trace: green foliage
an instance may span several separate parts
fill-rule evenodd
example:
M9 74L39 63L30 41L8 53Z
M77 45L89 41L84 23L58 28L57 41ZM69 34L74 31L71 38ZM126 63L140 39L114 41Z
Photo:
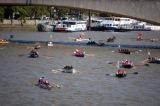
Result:
M59 17L63 17L67 16L70 11L70 9L64 8L59 8L57 9L58 15Z
M2 7L0 7L0 19L4 18L4 6Z
M39 6L35 7L34 11L35 13L36 18L37 17L41 17L43 15L49 16L50 14L49 9L45 6Z
M3 17L9 18L3 13L7 13L7 16L11 16L10 17L14 16L18 14L17 18L18 17L20 19L26 20L25 19L26 17L31 19L36 18L40 18L45 15L46 16L50 16L54 17L55 15L59 17L66 17L71 11L71 9L59 7L54 7L54 11L52 7L46 6L1 6L0 9L0 18L5 18Z

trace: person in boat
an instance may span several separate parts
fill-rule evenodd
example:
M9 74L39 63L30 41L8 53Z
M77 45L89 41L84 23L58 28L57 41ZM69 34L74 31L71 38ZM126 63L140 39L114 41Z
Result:
M133 66L133 62L126 59L127 60L123 60L121 63L121 67L126 68L132 68Z
M85 55L84 51L77 49L73 52L74 57L75 56L80 57L84 57L84 53Z
M80 50L78 49L74 50L77 52L80 52Z
M141 33L137 33L137 40L142 40L143 38L143 34Z
M83 51L79 49L77 49L76 48L75 53L79 54L83 54Z
M156 58L154 57L148 56L148 61L156 61Z
M34 49L37 50L41 48L41 46L39 45L35 45Z
M85 33L80 33L79 37L77 38L79 39L83 39L85 35L83 34Z
M42 77L38 79L38 85L41 87L47 86L45 87L51 87L49 81L45 80L44 81L44 77Z
M9 41L10 39L11 41L14 37L14 35L10 35Z
M30 57L33 57L34 58L39 56L37 51L35 50L37 49L32 49L30 53Z
M50 85L49 81L46 80L42 83L48 87L50 86Z
M149 55L147 59L150 60L151 60L151 56Z
M74 55L84 55L84 52L83 51L79 49L75 49Z
M64 67L65 70L69 70L73 69L73 68L72 64L71 66L68 65Z
M44 83L44 77L40 77L38 80L38 85L40 85Z
M115 42L113 41L117 38L115 36L107 38L107 42Z
M125 70L117 70L116 75L118 77L125 77L127 74Z

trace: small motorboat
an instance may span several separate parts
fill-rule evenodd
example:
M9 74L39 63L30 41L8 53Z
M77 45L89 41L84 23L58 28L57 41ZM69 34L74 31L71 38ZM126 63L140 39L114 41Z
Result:
M40 49L41 48L40 44L36 44L34 48L36 50Z
M36 84L36 86L37 86L44 89L50 90L54 87L53 86L44 84Z
M127 73L125 70L117 70L116 75L115 73L116 77L121 78L126 77Z
M48 42L47 46L48 45L50 47L54 46L53 45L53 42Z
M74 56L79 57L84 57L85 56L85 52L81 50L77 49L76 49L73 54Z
M0 39L0 44L8 44L10 42L4 39Z
M74 40L77 42L88 41L90 41L89 37L88 39L80 38L78 38Z
M123 60L120 62L120 66L123 68L132 68L133 66L133 62L126 59L127 60Z
M156 42L160 41L160 39L156 38L151 38L150 41L152 42Z
M150 63L156 64L160 64L160 59L153 57L148 57L147 62Z
M118 49L118 53L128 54L132 54L131 53L129 49Z
M44 77L40 77L42 78L39 78L38 83L35 85L41 88L51 90L53 86L50 85L49 81L45 80L44 81Z
M31 58L35 58L39 57L38 52L34 50L33 49L30 53L29 57Z
M62 72L67 73L74 73L72 74L76 73L75 69L71 66L66 66L64 67Z

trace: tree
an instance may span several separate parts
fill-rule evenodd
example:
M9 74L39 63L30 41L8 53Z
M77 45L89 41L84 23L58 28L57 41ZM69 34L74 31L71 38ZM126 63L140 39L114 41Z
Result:
M58 17L66 17L70 11L70 9L64 8L59 8L61 7L57 8L57 13Z
M4 14L4 7L0 7L0 22L3 22Z
M44 15L49 16L50 14L50 13L49 9L45 6L36 6L34 7L35 17L39 18L37 17L42 17Z
M4 7L4 18L9 19L13 19L13 11L14 11L12 6L8 6Z

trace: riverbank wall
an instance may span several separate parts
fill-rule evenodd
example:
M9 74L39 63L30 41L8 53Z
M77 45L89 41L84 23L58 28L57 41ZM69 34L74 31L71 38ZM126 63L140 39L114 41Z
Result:
M0 26L5 26L9 25L14 26L36 26L40 23L52 22L52 20L9 20L5 19L0 21Z
M141 45L135 44L115 44L117 43L109 44L105 44L101 46L97 45L87 45L87 44L83 42L84 43L80 42L68 42L60 41L62 42L58 41L60 42L53 42L53 44L67 45L78 46L88 46L92 47L90 46L95 47L112 47L119 48L119 46L123 48L137 48L148 49L146 48L151 49L160 49L160 45L156 45L142 44ZM31 41L27 40L8 40L12 43L27 44L33 44L40 43L38 44L42 43L40 44L46 44L47 45L49 41L37 41L29 40Z

